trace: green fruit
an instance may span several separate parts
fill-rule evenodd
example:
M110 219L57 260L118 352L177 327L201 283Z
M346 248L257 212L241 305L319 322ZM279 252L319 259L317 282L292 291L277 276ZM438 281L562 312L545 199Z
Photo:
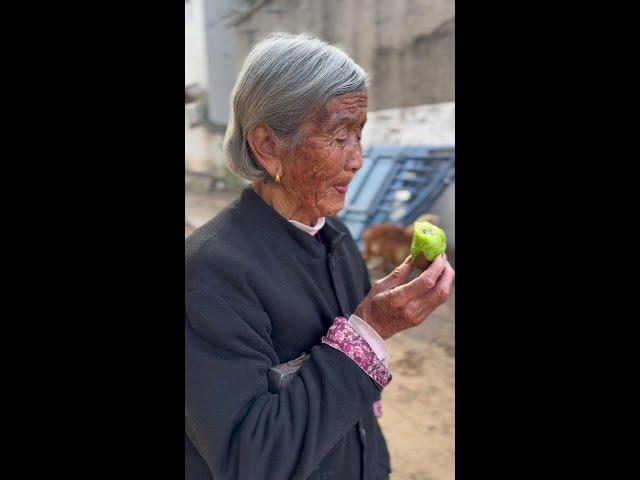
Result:
M447 247L447 241L445 232L440 228L428 222L415 222L414 227L414 233L411 246L411 260L414 264L419 263L424 264L423 255L428 262L432 262L437 256L445 252Z

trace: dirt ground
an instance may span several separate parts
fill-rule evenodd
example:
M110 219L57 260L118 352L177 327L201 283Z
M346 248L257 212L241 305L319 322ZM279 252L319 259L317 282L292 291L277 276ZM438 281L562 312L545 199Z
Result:
M390 480L454 480L454 370L455 291L455 287L448 302L433 313L422 325L395 335L387 341L393 380L382 394L383 412L379 420L389 448L393 472ZM211 218L238 195L234 192L196 193L188 192L186 196L186 220L196 228ZM372 281L380 276L375 272L370 272ZM190 232L186 228L185 235Z

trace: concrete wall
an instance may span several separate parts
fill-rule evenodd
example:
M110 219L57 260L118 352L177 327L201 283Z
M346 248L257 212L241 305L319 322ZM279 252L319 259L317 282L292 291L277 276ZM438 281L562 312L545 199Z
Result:
M235 26L236 32L237 72L252 47L269 33L276 31L295 33L308 32L340 47L353 57L370 75L369 108L375 110L453 101L455 97L454 86L454 49L455 13L453 0L398 0L391 2L387 0L271 0Z

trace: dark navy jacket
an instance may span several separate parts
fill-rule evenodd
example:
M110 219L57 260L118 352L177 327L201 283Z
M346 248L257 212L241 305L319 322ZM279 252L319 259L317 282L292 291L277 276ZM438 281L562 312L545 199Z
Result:
M374 480L387 478L390 468L386 444L371 405L380 398L380 387L344 354L320 342L337 315L348 318L371 287L365 264L355 243L343 223L335 218L327 218L321 233L323 243L292 225L263 201L251 188L246 188L238 200L186 239L185 262L185 374L185 480L278 480L297 479ZM294 381L280 394L268 393L267 370L272 366L295 358L304 352L311 352L311 359L304 363Z

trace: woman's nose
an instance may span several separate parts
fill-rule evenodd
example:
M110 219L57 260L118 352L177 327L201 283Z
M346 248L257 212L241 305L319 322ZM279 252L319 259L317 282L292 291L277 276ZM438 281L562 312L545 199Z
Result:
M351 170L355 173L362 167L363 163L362 147L359 140L356 140L354 147L349 153L347 158L347 162L345 166L347 170Z

